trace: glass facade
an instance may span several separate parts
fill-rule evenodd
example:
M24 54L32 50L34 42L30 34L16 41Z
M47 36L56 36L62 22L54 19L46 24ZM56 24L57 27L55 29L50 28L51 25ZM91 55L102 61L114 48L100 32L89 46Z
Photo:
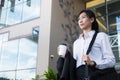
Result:
M120 6L119 8L120 4L120 0L88 0L90 1L86 2L86 8L89 9L90 9L95 12L96 16L97 16L97 20L99 24L100 31L104 31L105 32L109 35L110 39L111 46L114 54L116 58L116 67L117 71L120 71L120 8L119 10Z
M5 27L7 27L15 24L20 23L34 19L40 17L40 0L0 0L2 2L2 6L0 3L0 28Z
M14 40L10 40L9 42L8 38L8 34L7 33L5 34L0 35L0 80L7 80L5 79L10 80L32 80L36 75L37 59L38 42L38 28L35 28L35 30L33 30L33 35L23 38L16 39Z

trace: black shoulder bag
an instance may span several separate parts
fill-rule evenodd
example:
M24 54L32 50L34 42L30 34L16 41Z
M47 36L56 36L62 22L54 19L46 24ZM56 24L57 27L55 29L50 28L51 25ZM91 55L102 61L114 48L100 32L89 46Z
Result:
M86 64L85 67L85 76L84 80L118 80L118 75L114 67L113 68L99 69L98 69L94 67L90 67L90 66ZM95 39L97 35L97 32L94 33L96 34L94 34L89 46L88 50L87 51L87 56L89 54L91 50L94 43Z

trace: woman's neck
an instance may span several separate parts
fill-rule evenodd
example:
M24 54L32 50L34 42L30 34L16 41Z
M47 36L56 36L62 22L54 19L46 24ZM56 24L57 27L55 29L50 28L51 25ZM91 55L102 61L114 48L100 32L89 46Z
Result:
M83 30L83 35L85 36L87 33L91 31L91 29L86 29L88 30Z

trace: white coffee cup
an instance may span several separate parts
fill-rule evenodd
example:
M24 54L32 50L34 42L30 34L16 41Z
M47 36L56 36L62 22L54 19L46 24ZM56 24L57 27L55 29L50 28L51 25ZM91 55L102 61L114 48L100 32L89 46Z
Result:
M62 57L66 57L65 56L67 50L67 46L65 45L59 45L58 50L58 55Z

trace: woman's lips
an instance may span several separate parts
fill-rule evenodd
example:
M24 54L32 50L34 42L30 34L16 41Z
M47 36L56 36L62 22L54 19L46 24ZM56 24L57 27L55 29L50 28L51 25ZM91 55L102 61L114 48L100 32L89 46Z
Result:
M80 26L83 26L85 24L80 24Z

